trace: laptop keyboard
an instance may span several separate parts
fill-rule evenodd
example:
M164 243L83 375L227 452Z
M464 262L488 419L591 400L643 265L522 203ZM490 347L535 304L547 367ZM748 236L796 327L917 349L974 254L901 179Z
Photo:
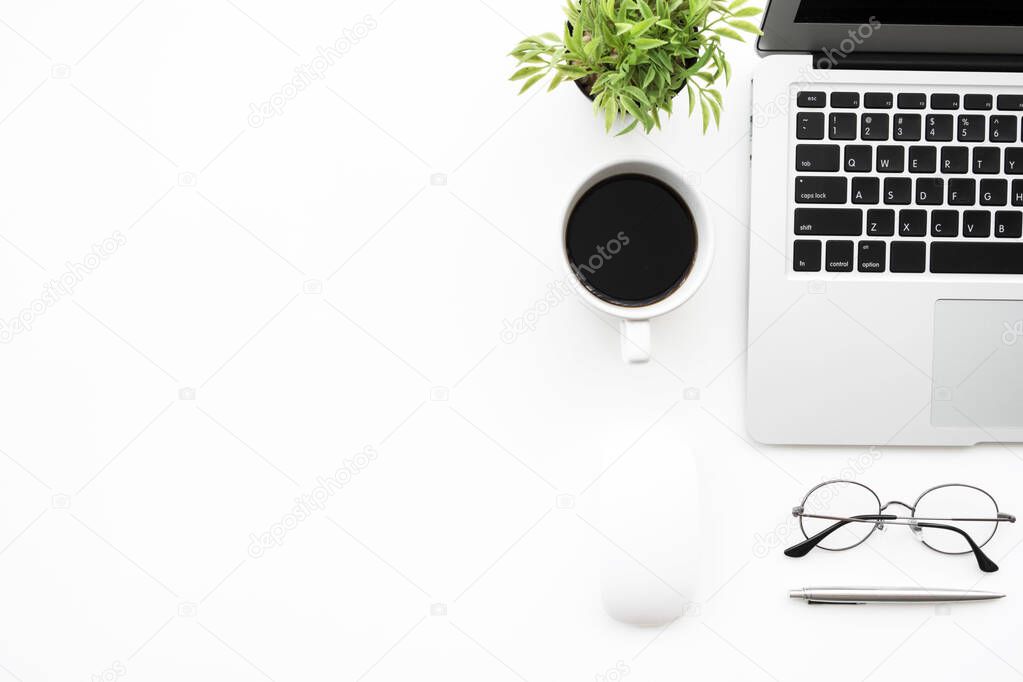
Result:
M797 92L795 116L795 171L793 271L845 273L1023 274L1023 141L1020 130L1023 95L943 92L857 91L847 88L827 91L807 89Z

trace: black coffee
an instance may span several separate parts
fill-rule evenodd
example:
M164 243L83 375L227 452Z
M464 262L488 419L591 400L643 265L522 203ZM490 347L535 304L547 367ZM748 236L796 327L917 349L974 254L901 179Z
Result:
M697 233L693 217L687 205L674 190L660 180L641 174L623 174L604 180L587 191L573 209L566 231L566 246L568 258L581 282L597 297L618 305L633 307L651 304L663 299L679 288L689 273L696 255Z

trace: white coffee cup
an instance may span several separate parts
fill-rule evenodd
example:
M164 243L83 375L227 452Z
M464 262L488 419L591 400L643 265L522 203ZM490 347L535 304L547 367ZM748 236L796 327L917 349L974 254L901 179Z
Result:
M651 359L651 319L668 313L678 308L694 295L708 276L714 256L714 231L710 215L699 192L692 188L678 173L646 161L625 161L612 164L600 170L581 183L570 199L563 214L561 238L563 263L568 273L567 279L581 299L596 310L620 318L621 349L623 360L629 363L645 363ZM664 183L676 192L689 208L696 230L696 246L695 257L681 283L668 295L648 305L634 306L620 305L601 299L584 286L578 277L569 258L566 238L570 218L577 204L590 189L602 181L623 174L637 174L649 176Z

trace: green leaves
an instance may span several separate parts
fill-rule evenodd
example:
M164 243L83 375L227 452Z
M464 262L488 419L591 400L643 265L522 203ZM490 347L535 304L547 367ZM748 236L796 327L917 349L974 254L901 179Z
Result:
M748 21L742 20L730 20L726 22L732 27L754 35L760 35L761 33L760 29L754 24Z
M743 8L731 13L732 16L737 18L746 17L756 16L762 14L762 9L757 7L750 7L746 8Z
M519 92L519 94L523 94L528 90L546 75L546 73L539 73L532 76L524 83Z
M509 80L514 81L520 80L539 72L545 71L545 67L524 67L515 72Z
M551 32L523 39L510 54L519 64L509 80L523 83L520 92L525 92L549 75L549 91L568 81L584 81L609 133L621 121L619 136L642 127L647 133L661 126L661 111L671 116L674 97L683 89L687 92L690 116L695 112L698 103L705 133L712 121L719 126L724 100L714 85L721 76L729 83L732 71L721 45L723 39L743 41L743 34L760 35L760 29L748 19L762 13L758 7L747 7L747 0L568 0L564 11L568 21L561 36Z
M736 31L726 26L720 26L709 30L721 36L726 37L742 42L744 41L743 37Z
M630 32L630 38L638 38L644 35L649 29L655 25L659 20L657 16L653 16L638 23L634 24Z
M651 38L638 38L633 43L638 50L648 50L668 44L668 42L664 40Z

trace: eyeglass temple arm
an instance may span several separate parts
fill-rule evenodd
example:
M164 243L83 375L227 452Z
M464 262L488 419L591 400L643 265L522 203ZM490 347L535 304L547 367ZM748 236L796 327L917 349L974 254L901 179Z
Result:
M898 519L897 515L861 515L839 521L804 541L785 550L784 554L789 557L798 558L804 556L835 531L849 523L858 522L872 522ZM957 527L948 525L922 522L916 522L915 527L942 529L958 533L966 540L974 554L980 569L989 573L998 571L999 567L985 554L968 533Z
M803 557L830 535L839 529L850 523L857 522L874 522L888 520L895 520L899 517L895 515L858 515L837 522L804 541L785 549L784 554L789 557L796 558Z
M999 570L999 566L989 558L975 542L967 532L955 526L940 524L921 522L916 522L915 527L942 529L955 532L961 535L967 542L970 546L977 560L979 568L984 572L991 573Z

